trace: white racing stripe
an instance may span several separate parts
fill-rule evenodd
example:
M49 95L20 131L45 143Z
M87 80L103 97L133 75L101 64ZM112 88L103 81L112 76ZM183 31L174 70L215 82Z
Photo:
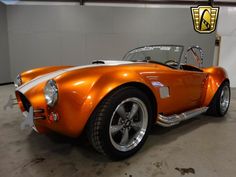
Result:
M25 93L32 88L43 82L51 79L60 75L61 74L65 73L65 71L61 70L54 72L40 76L41 77L36 77L36 78L30 81L18 88L17 87L17 91L19 91L24 94Z
M58 76L67 72L79 69L94 67L103 66L112 66L126 64L131 64L134 62L127 61L123 61L105 60L98 60L106 63L104 64L94 64L82 66L78 66L66 69L64 69L53 72L37 77L30 81L15 89L23 94L27 92L27 91L41 83L54 78Z

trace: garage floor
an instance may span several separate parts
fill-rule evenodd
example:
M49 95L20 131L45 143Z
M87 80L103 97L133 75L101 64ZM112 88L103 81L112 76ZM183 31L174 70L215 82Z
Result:
M3 111L3 106L6 102L9 95L13 93L14 89L12 85L0 86L0 176L5 177L19 176L22 177L47 177L58 176L56 177L84 176L88 177L93 176L107 176L112 177L116 176L129 177L160 176L171 177L186 176L209 177L235 177L236 171L236 88L232 92L231 106L227 115L223 118L217 118L204 116L200 116L195 119L185 122L173 128L167 128L155 127L142 150L132 157L123 161L117 162L112 162L94 151L85 138L75 139L68 138L57 134L47 135L40 135L30 130L20 130L20 124L23 118L17 107Z

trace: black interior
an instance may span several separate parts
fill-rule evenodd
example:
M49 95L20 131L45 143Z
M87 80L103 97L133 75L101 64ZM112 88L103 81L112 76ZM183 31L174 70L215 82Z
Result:
M180 69L185 70L191 71L204 72L202 70L196 67L189 65L182 65L181 64Z
M146 62L159 64L169 67L173 69L178 69L178 63L174 62L173 62L170 60L172 62L164 64L156 61L150 60L146 61L148 60L142 60ZM180 65L180 69L190 71L203 72L202 70L194 66L185 64L181 64L183 65Z
M145 62L158 64L169 67L173 69L178 69L178 63L176 62L173 61L175 60L170 60L165 63L166 64L152 60L150 59L152 58L147 58L143 60L137 60L132 62ZM202 70L196 67L191 65L183 64L184 65L180 65L180 69L190 71L203 72ZM97 61L93 61L92 64L105 64L105 62L100 60L95 60Z

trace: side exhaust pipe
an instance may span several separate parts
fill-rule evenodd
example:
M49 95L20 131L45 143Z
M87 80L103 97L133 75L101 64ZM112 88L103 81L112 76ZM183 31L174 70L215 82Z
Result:
M177 114L172 115L168 116L166 116L159 114L157 119L156 123L164 127L170 127L178 124L182 121L190 119L201 114L206 112L208 108L209 107L200 107L202 108L198 108L182 113L177 115Z

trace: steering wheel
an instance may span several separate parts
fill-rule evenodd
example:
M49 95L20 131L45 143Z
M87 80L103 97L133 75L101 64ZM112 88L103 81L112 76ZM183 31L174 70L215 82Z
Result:
M174 60L169 60L164 63L165 64L169 66L172 66L177 67L178 66L178 62L177 62Z
M142 62L150 62L152 60L150 56L146 56L145 59L142 60Z

